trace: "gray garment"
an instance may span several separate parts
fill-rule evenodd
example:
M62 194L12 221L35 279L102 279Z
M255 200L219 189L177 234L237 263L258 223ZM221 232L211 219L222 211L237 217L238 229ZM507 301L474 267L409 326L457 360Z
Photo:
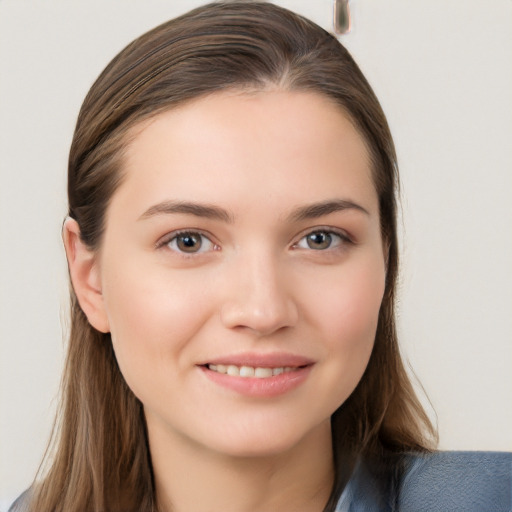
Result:
M396 473L392 467L388 475L378 474L366 463L359 461L336 506L336 512L512 512L512 453L494 452L437 452L429 455L405 455L402 459L403 471ZM9 512L25 512L29 491L27 491L10 507Z
M383 483L382 478L376 477L371 468L363 462L359 461L337 504L336 512L503 512L512 512L512 453L494 452L438 452L428 455L406 455L403 461L404 465L401 475L393 482L393 475Z

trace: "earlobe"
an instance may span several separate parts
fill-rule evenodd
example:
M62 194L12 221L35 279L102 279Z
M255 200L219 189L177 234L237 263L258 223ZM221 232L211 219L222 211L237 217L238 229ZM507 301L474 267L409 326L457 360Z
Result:
M81 239L80 234L80 229L78 223L73 218L67 218L64 223L62 235L65 248L72 285L80 305L92 326L99 331L106 333L110 331L108 319L103 298L100 273L98 267L97 254L86 246Z

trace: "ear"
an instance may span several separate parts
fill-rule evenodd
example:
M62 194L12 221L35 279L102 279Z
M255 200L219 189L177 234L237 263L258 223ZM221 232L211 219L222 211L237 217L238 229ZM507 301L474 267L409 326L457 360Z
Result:
M106 333L110 331L108 319L102 293L101 280L96 253L90 250L82 241L80 235L80 229L78 224L73 218L69 218L64 222L62 235L66 253L70 275L73 287L79 303L89 322L94 328L101 332Z

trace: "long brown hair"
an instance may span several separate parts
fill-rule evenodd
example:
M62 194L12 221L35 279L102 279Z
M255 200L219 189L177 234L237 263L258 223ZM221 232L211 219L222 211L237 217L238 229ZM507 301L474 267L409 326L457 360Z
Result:
M346 49L331 35L313 23L285 9L263 2L234 1L209 4L161 25L132 42L113 59L93 85L81 108L70 152L68 182L69 214L80 226L82 241L92 250L100 247L109 200L122 181L123 149L129 141L130 130L143 120L190 100L225 89L262 90L269 88L311 91L325 95L335 101L351 119L364 138L371 154L374 183L379 197L382 236L388 248L386 287L380 313L374 348L367 368L355 391L333 416L332 425L336 481L327 509L332 511L347 478L343 457L356 454L379 458L391 453L424 452L433 446L435 432L414 392L400 357L395 326L394 302L398 267L398 252L396 234L396 195L398 180L395 149L385 116L373 91ZM55 449L41 480L34 485L30 510L39 512L130 511L145 512L156 511L152 471L142 406L127 386L118 368L109 334L100 333L91 327L71 289L71 328L62 391L63 398L59 423L54 433Z

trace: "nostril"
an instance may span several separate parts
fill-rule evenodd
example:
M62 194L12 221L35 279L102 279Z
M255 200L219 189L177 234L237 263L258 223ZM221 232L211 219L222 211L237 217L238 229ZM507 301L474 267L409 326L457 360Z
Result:
M298 315L295 307L293 303L286 301L279 303L259 305L253 301L242 304L234 304L236 303L225 304L221 311L222 321L225 327L238 330L249 330L260 335L267 335L288 327L295 325Z

